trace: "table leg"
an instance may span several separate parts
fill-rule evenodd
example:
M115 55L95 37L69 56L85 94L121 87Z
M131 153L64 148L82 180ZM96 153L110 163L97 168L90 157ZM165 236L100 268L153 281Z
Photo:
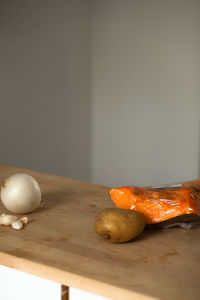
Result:
M65 286L66 285L61 285L61 300L69 300L69 287Z

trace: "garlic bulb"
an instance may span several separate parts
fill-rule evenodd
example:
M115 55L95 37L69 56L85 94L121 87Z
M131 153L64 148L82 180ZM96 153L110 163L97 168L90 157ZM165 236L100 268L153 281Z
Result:
M13 175L5 179L1 187L1 200L5 207L10 211L14 213L19 213L19 214L31 212L33 211L40 206L41 198L41 191L39 186L36 180L31 176L27 174L22 173L18 173L18 174Z

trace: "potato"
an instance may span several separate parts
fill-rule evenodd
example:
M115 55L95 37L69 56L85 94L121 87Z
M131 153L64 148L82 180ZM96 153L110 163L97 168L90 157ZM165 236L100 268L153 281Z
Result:
M96 215L94 223L94 227L97 234L98 234L103 238L111 242L117 243L121 243L129 241L141 234L145 226L145 222L143 216L139 213L133 210L122 209L118 208L107 208L102 211Z

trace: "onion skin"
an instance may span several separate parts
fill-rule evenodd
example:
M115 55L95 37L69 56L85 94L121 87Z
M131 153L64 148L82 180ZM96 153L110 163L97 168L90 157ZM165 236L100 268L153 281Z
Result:
M1 200L4 206L10 211L14 213L21 214L28 213L32 212L40 206L41 200L41 191L39 185L35 179L31 176L27 174L23 173L19 173L11 176L5 179L1 187Z

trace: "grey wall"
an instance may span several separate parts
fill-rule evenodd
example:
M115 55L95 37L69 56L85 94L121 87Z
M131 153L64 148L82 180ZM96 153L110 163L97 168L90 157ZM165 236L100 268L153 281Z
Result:
M0 146L0 162L22 166L85 180L89 180L90 164L90 101L89 78L90 63L89 40L89 0L45 1L26 1L5 1L0 1L0 127L1 131Z
M199 87L200 53L199 39L200 35L200 1L196 0L146 0L142 1L136 0L65 0L7 1L0 1L0 126L1 130L0 147L0 162L18 165L35 169L109 185L138 184L142 185L164 183L193 178L199 176L200 144L200 91Z
M200 31L200 1L171 0L167 1L153 0L149 1L113 0L95 0L93 7L93 67L92 76L93 80L92 97L93 101L92 112L92 181L109 185L126 185L130 184L147 185L174 182L198 177L200 168L199 160L200 132L200 104L199 73L200 49L199 45Z

